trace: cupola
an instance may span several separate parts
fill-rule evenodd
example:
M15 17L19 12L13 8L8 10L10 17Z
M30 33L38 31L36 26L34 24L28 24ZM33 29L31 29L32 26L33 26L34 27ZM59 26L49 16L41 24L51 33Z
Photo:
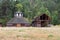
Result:
M15 13L14 16L15 17L23 17L23 16L22 12L19 11Z

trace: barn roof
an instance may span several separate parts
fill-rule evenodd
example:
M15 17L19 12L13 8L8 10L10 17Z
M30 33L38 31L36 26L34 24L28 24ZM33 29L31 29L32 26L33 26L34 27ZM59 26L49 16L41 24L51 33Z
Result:
M31 21L33 21L37 18L43 15L49 16L47 17L50 19L52 18L48 15L44 13L43 13L39 15L34 17L35 18Z
M17 17L12 18L9 22L8 20L7 24L12 24L23 23L27 23L28 24L29 23L28 20L24 19L26 18L20 17L21 18Z
M50 16L48 14L42 13L39 15L34 17L34 19L40 16L45 15L49 17L50 19Z

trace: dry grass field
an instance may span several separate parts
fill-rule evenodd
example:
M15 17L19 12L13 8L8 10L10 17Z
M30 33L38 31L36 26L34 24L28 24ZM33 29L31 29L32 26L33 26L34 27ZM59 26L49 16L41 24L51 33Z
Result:
M43 28L39 27L4 27L2 28L1 26L0 31L0 40L60 40L60 28L58 27L47 27Z

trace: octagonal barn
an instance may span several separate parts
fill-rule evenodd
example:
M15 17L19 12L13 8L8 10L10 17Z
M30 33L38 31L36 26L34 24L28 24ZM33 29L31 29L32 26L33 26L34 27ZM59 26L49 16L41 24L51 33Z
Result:
M17 12L14 14L14 18L13 18L9 21L7 22L7 26L14 27L20 27L25 26L29 26L29 24L28 19L27 21L25 17L24 19L22 12Z

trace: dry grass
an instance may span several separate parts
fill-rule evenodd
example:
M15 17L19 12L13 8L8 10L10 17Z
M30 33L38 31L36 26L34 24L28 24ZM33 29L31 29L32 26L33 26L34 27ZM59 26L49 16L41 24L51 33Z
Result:
M10 28L7 27L5 28L0 28L0 40L60 40L60 28L59 27L55 27L54 29L54 27L50 27L46 28L47 27L43 28L39 27L40 28L36 27L16 27L18 28L12 27L8 27Z

